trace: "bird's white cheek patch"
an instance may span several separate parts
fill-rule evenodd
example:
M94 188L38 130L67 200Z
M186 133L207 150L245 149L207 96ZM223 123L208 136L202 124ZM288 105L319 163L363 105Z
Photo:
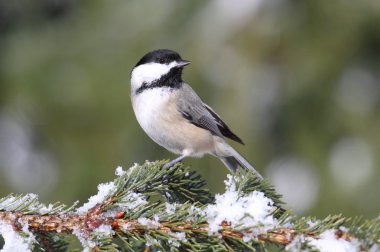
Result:
M137 67L132 71L131 78L132 90L137 90L144 83L145 83L149 84L158 79L169 72L171 68L172 68L177 65L177 62L173 62L169 64L150 63L144 64Z

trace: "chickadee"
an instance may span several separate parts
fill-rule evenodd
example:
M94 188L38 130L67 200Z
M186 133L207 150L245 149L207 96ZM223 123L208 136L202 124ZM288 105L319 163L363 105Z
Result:
M131 96L133 108L137 119L140 125L149 137L158 144L170 151L181 155L164 166L169 167L189 156L194 157L201 157L205 154L210 154L220 159L231 172L235 172L240 167L255 171L258 177L263 178L249 162L226 142L224 136L244 145L240 138L233 133L214 110L204 103L189 85L182 80L182 71L190 62L182 59L177 52L165 49L160 49L148 53L138 61L131 74Z

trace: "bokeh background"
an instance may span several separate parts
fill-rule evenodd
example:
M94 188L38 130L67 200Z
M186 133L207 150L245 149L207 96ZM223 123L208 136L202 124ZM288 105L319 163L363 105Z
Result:
M165 0L156 1L138 0L88 1L64 0L16 1L0 0L0 195L5 196L11 193L38 193L44 202L60 201L69 204L77 200L83 202L91 195L96 193L96 185L113 179L115 169L119 164L126 168L137 162L175 157L151 141L138 125L132 110L129 95L131 69L147 51L160 48L174 49L193 64L185 69L184 77L207 103L213 107L245 142L245 147L232 143L283 194L289 208L303 215L314 215L321 218L329 214L342 213L348 216L361 215L369 219L380 214L380 2L376 0L349 1L309 0L241 0L187 1ZM223 191L227 170L220 161L212 157L198 159L187 158L184 162L203 174L214 193Z

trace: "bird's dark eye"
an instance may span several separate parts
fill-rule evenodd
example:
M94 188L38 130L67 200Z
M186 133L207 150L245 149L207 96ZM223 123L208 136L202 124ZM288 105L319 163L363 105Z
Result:
M165 61L165 58L160 58L159 61L159 63L165 63L166 59Z

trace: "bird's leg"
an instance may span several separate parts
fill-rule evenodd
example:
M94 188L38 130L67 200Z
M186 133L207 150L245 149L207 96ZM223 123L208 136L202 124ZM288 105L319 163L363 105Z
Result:
M181 161L185 158L185 155L182 155L178 157L173 160L172 160L167 163L163 165L163 168L169 168L176 164L177 163Z

